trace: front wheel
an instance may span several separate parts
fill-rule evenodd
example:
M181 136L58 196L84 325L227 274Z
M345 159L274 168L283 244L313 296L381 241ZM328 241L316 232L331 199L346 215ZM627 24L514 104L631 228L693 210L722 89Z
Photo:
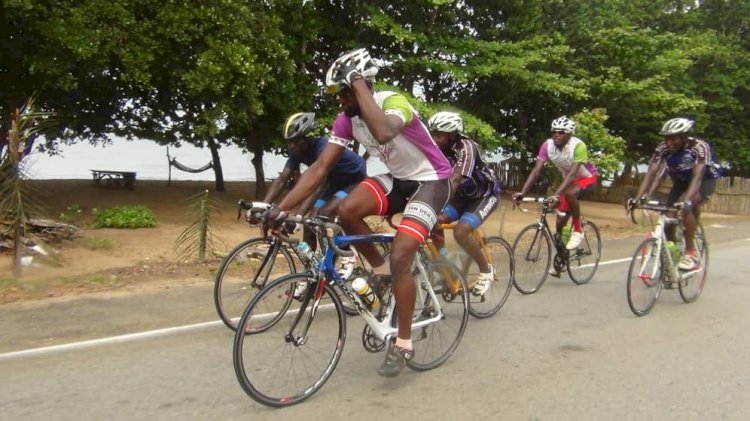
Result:
M632 312L637 316L644 316L648 314L656 303L662 287L663 268L661 262L660 253L657 240L653 238L648 238L641 243L637 248L631 261L628 273L627 288L627 297L629 306Z
M416 371L426 371L442 365L454 352L461 340L467 325L469 314L469 300L466 281L457 267L451 263L442 261L424 262L429 282L435 294L435 299L429 294L429 290L424 285L422 280L417 286L418 290L415 304L414 321L432 318L440 313L441 319L428 325L412 330L412 340L414 347L414 357L407 362L407 366ZM458 283L457 292L453 293L452 285ZM414 278L419 279L421 274Z
M238 319L256 293L270 281L282 275L296 272L296 266L295 261L286 247L275 237L255 238L244 241L231 250L221 264L216 274L214 290L214 301L217 312L224 324L232 330L236 329Z
M325 281L317 281L311 275L303 273L284 276L266 286L250 303L240 319L234 341L233 359L236 376L243 390L253 399L262 404L274 407L283 407L298 403L310 397L329 379L341 357L346 337L346 318L339 298ZM305 291L299 295L294 292Z
M700 269L688 277L679 282L679 292L681 297L685 303L691 303L698 299L705 285L707 279L709 259L709 253L708 246L702 226L698 225L695 235L695 248L700 257Z
M575 284L580 285L586 284L592 279L598 268L601 255L601 239L598 227L590 221L582 221L582 227L584 235L584 239L576 250L569 250L567 265L568 273L571 279Z
M513 244L513 255L515 266L515 275L513 281L514 287L521 293L525 295L535 293L544 283L547 277L551 264L551 247L552 241L547 231L536 224L532 224L527 226L520 231Z
M469 295L469 311L472 316L479 319L491 317L499 311L506 302L510 294L512 288L515 269L512 248L506 240L498 236L492 236L485 239L483 252L489 263L495 271L495 276L489 289L482 296ZM476 282L480 272L479 267L475 261L467 255L467 263L463 272L471 290Z

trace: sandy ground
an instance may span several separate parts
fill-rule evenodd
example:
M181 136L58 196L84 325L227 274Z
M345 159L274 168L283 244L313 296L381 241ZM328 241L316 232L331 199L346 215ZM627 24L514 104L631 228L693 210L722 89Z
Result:
M241 198L252 199L254 187L251 183L229 182L225 192L213 192L213 182L176 181L167 186L165 181L137 181L134 190L95 186L90 180L45 180L33 182L46 194L47 216L54 218L72 208L81 208L81 214L75 219L75 224L85 229L82 238L44 246L55 256L54 264L36 259L32 265L24 268L21 279L14 279L11 258L9 254L0 254L0 303L31 299L60 298L92 291L109 291L116 293L142 288L150 288L198 282L210 282L223 254L244 239L258 235L258 230L237 219L236 201ZM217 202L219 213L213 215L215 225L213 233L218 256L205 263L178 261L174 250L175 240L195 219L191 214L188 199L206 189ZM93 219L92 209L102 209L122 205L141 205L149 207L157 216L158 226L154 228L134 229L87 229ZM583 209L586 216L598 224L604 239L623 237L644 229L633 225L626 217L622 206L595 202L585 202ZM512 210L508 196L504 196L500 208L483 227L488 235L500 233L510 242L522 227L534 221L537 215L533 208L527 213ZM736 217L706 213L706 219L732 219Z

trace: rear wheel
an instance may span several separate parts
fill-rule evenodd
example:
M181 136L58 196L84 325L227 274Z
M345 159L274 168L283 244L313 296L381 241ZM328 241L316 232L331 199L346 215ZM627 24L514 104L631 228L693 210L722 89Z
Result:
M662 278L664 275L656 239L650 238L643 241L637 248L631 261L628 273L627 290L628 303L632 312L638 316L644 316L648 314L656 303L662 287Z
M481 296L475 296L469 293L469 313L476 318L487 318L497 313L506 302L512 289L514 272L513 252L509 243L504 239L498 236L492 236L485 239L485 249L488 261L495 271L495 276L489 290ZM471 291L480 272L477 263L468 255L463 258L467 262L462 271Z
M428 281L432 286L437 300L437 304L422 284L418 284L417 301L415 305L414 318L415 322L434 317L440 312L441 319L428 325L412 330L412 340L414 347L414 357L407 362L407 366L416 371L424 371L435 368L443 364L453 353L462 339L469 318L468 294L466 282L458 268L451 263L442 261L424 262L428 277ZM456 282L460 284L458 290L454 295L448 285ZM422 278L418 274L416 279Z
M240 327L235 335L233 353L235 373L242 388L255 401L268 406L281 407L296 404L312 396L331 376L341 356L346 337L346 319L339 298L325 282L316 282L309 274L290 274L271 283L252 300L239 321ZM289 300L301 285L306 292L298 297ZM321 297L317 306L315 300L316 295Z
M695 235L695 243L696 251L699 253L701 269L679 282L679 293L684 302L689 303L694 302L701 294L707 280L709 257L708 244L705 237L702 226L698 225Z
M520 231L514 242L512 250L514 259L515 269L513 284L518 291L523 294L531 294L536 292L544 283L548 275L551 263L551 247L552 241L547 231L535 224L527 226Z
M599 231L595 224L589 221L582 221L582 227L584 234L584 239L576 250L568 250L568 261L567 263L568 273L572 281L578 285L582 285L588 282L592 279L598 268L601 255L601 239Z
M235 331L239 319L248 304L258 291L270 281L286 274L295 273L297 265L289 250L274 237L267 238L256 238L244 241L231 250L218 269L215 280L214 293L215 308L223 323L231 329Z

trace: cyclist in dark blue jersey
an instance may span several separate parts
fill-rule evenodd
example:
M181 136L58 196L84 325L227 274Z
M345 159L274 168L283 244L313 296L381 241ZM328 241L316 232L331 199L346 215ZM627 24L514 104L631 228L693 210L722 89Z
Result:
M717 167L709 145L705 140L690 136L693 130L694 121L683 118L674 118L665 123L660 133L664 137L664 141L658 145L649 162L649 167L636 196L644 201L659 185L661 179L666 173L670 176L673 186L668 195L667 203L671 205L681 201L684 210L691 210L686 212L684 220L685 228L686 252L679 264L680 269L689 271L699 269L700 259L694 247L694 234L700 218L701 207L715 190L717 182L721 175ZM667 237L674 240L673 225ZM635 199L628 199L629 208L635 203Z
M476 296L484 295L489 289L494 278L495 270L487 261L478 243L472 239L471 232L479 227L499 205L500 191L500 184L494 172L482 160L477 143L463 135L463 120L457 112L438 112L427 123L433 138L448 159L453 169L451 177L451 199L438 219L438 223L447 223L458 220L457 224L454 228L454 237L456 241L479 266L480 271L471 293ZM433 228L434 240L439 247L443 246L443 230Z
M271 185L264 199L265 203L274 203L279 197L284 189L300 171L300 165L304 164L309 167L316 162L328 143L328 139L324 137L313 138L307 135L315 128L315 113L296 113L288 118L283 129L283 135L287 142L289 157L284 168L277 179ZM346 149L327 175L326 179L318 190L300 205L297 212L302 215L307 214L312 207L312 215L322 215L331 216L341 200L355 187L366 178L366 168L364 159L350 149ZM306 229L304 233L304 239L314 250L316 246L315 234Z

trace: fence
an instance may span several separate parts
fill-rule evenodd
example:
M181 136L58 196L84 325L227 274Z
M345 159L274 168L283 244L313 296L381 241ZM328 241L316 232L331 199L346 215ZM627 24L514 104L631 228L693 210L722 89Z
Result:
M741 215L750 215L750 178L726 177L719 180L716 191L703 209L708 212ZM510 159L497 163L490 164L500 180L504 192L509 193L520 191L533 165L514 159ZM597 189L588 199L595 201L624 204L627 198L634 196L638 189L640 179L614 184L609 187L605 187L600 184ZM547 194L549 185L553 184L550 177L543 175L533 189L533 193L542 194ZM666 177L659 189L662 194L666 194L671 187L671 181Z

